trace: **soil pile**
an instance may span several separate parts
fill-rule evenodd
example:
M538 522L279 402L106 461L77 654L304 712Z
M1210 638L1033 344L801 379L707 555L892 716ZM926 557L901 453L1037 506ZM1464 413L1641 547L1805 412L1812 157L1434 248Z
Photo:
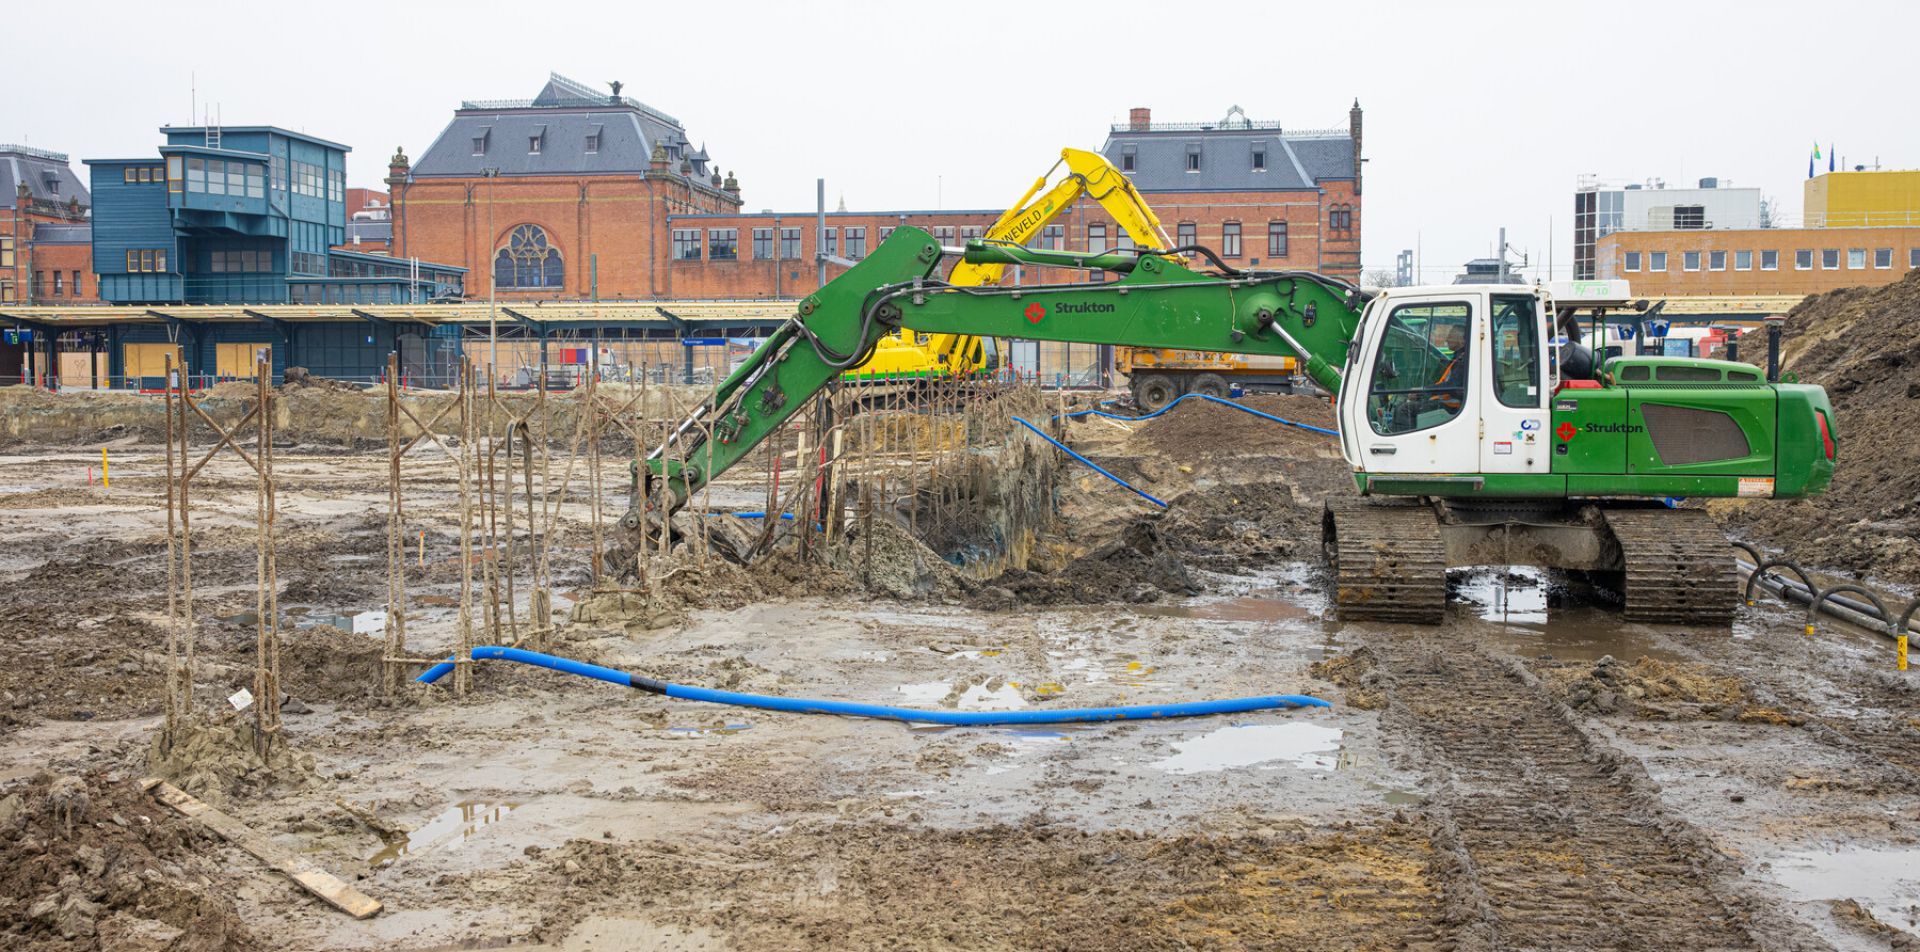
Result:
M1153 516L1134 519L1116 537L1073 560L1058 572L1044 574L1018 569L1006 572L983 587L973 600L984 607L1002 608L1026 605L1125 603L1155 602L1166 595L1194 595L1203 590L1191 576L1184 561L1171 551Z
M214 835L149 798L133 781L41 774L0 798L0 925L0 946L26 950L190 950L232 952L263 948L242 926L228 889L219 883L218 844Z
M254 749L251 713L243 721L184 725L171 749L161 750L162 736L157 732L147 761L151 773L200 798L219 803L234 797L252 797L281 784L307 784L314 774L313 757L291 750L285 742L276 746L270 759L263 762Z
M1754 704L1741 678L1714 674L1703 665L1665 662L1644 656L1630 666L1608 655L1589 665L1574 665L1541 672L1568 705L1576 710L1599 714L1624 713L1655 720L1734 720L1752 723L1793 724L1798 720L1775 710Z
M1345 688L1346 704L1356 709L1369 710L1384 708L1388 703L1378 670L1378 660L1371 648L1363 646L1354 651L1311 664L1309 671L1315 677Z
M314 389L332 392L361 392L364 388L359 385L344 381L315 376L305 367L287 367L283 375L284 383L281 389L285 392L303 389Z
M1177 460L1225 455L1288 454L1335 445L1327 435L1264 420L1208 400L1188 399L1143 426L1135 437L1157 451ZM1329 429L1334 425L1332 409L1324 398L1301 395L1262 394L1249 396L1237 401L1240 405L1287 420Z
M1297 474L1287 471L1281 479L1192 491L1174 499L1159 524L1170 543L1196 564L1219 571L1232 571L1246 566L1318 558L1325 491L1315 492L1304 488L1301 481L1285 478ZM1311 482L1326 482L1328 476L1351 484L1340 467L1332 467L1331 474L1317 472L1324 467L1301 466L1314 474Z
M627 579L622 583L632 587L587 593L573 608L572 623L605 628L621 628L637 633L684 623L693 611L700 609L734 609L756 602L781 598L848 593L859 589L858 575L847 567L846 558L802 560L793 545L781 547L745 567L714 553L702 559L683 543L664 556L650 557L644 579Z
M1783 365L1806 382L1825 386L1833 406L1838 462L1834 483L1826 495L1790 502L1720 503L1712 507L1739 533L1785 551L1802 562L1841 568L1907 586L1920 586L1920 453L1910 435L1920 431L1920 270L1884 287L1844 289L1808 298L1788 313L1783 342Z

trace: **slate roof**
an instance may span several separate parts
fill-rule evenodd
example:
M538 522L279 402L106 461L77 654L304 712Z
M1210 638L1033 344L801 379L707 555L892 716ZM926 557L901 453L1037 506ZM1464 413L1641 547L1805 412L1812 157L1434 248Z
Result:
M1129 175L1141 191L1261 191L1314 189L1323 181L1354 178L1354 152L1351 136L1345 132L1323 131L1289 134L1276 125L1235 128L1173 127L1134 131L1119 125L1110 133L1102 154L1124 170L1123 154L1132 152L1136 161ZM1196 151L1202 156L1199 171L1187 171L1187 154ZM1265 151L1265 171L1254 170L1252 159L1255 150Z
M17 200L17 184L23 180L27 183L33 198L65 204L76 195L84 208L90 206L90 194L82 180L70 168L68 155L17 145L0 145L0 208L13 208Z
M557 174L638 174L647 171L655 143L665 147L672 170L678 171L683 161L690 163L692 178L708 180L715 170L704 147L695 148L679 121L632 98L607 95L554 73L534 99L518 101L465 101L450 123L412 166L414 177L473 177L488 168L498 168L502 176ZM539 153L530 152L530 139L537 134L543 138ZM587 152L588 137L598 134L598 149ZM475 139L484 139L484 154L475 154Z
M393 224L392 220L347 220L345 228L345 244L352 245L357 237L361 242L384 243L392 241Z
M40 245L55 244L90 244L92 223L57 223L41 222L36 224L33 233L35 243Z

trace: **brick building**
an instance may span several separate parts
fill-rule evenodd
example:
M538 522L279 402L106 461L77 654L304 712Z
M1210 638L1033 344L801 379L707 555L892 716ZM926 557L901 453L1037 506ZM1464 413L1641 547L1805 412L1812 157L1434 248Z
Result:
M1127 123L1113 125L1101 152L1131 178L1178 245L1205 244L1235 265L1308 269L1358 281L1360 268L1362 110L1355 102L1346 129L1286 130L1278 124L1230 117L1218 123L1154 123L1147 108L1134 108ZM945 211L832 212L826 216L825 234L816 242L816 212L680 213L668 214L664 296L686 298L793 297L817 288L816 251L856 261L901 224L921 227L949 246L981 235L1001 213L1000 208ZM1114 220L1093 200L1084 198L1042 231L1033 244L1039 248L1099 251L1131 245ZM843 265L828 266L828 280L845 271ZM1055 275L1031 274L1026 280L1050 280Z
M492 288L502 300L642 299L671 296L665 265L669 259L668 216L738 211L739 186L722 177L703 146L695 146L677 119L618 93L603 93L555 74L532 100L464 102L445 129L414 164L397 151L386 183L392 198L393 254L454 263L469 268L468 296L484 298Z
M88 236L91 195L71 168L66 154L15 145L0 145L0 301L53 304L89 303L98 301Z
M1803 228L1751 227L1716 229L1707 224L1655 220L1646 230L1622 229L1594 240L1593 262L1595 277L1629 279L1635 295L1806 295L1847 287L1882 285L1901 279L1911 269L1920 268L1920 172L1855 170L1810 176L1804 187Z

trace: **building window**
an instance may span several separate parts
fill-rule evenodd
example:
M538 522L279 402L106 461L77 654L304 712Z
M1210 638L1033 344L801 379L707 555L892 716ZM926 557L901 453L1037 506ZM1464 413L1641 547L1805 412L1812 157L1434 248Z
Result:
M1065 249L1065 227L1061 225L1049 225L1044 227L1041 247L1048 250L1060 251Z
M1270 221L1269 226L1267 255L1271 258L1283 258L1288 256L1288 223L1284 221Z
M1135 154L1128 152L1121 155L1121 171L1129 173L1135 171Z
M1811 270L1813 267L1813 252L1808 249L1800 249L1795 251L1795 270Z
M699 260L701 256L700 230L696 229L673 229L671 235L673 260Z
M941 226L935 226L931 229L931 233L937 244L943 247L949 247L954 244L955 234L954 226L945 225Z
M1133 236L1124 230L1119 230L1116 235L1115 251L1129 252L1135 250L1136 244Z
M883 244L891 237L895 230L895 226L880 226L878 233L878 241Z
M1228 222L1223 224L1222 245L1221 254L1225 257L1240 257L1242 253L1242 225L1238 222Z
M488 134L484 133L480 135L472 137L472 154L477 156L486 155L488 140Z
M126 270L131 273L154 273L167 271L167 251L163 249L140 249L126 251Z
M182 160L180 156L167 157L166 164L169 192L175 193L182 192L184 185ZM276 164L279 159L275 159Z
M1877 269L1891 269L1893 262L1893 249L1889 248L1876 249L1874 253L1874 267Z
M269 162L271 186L275 191L284 192L288 190L288 171L286 162L281 156L272 156Z
M1197 173L1201 167L1201 157L1197 148L1193 148L1188 151L1186 158L1186 170L1191 173Z
M1086 246L1089 254L1103 254L1107 249L1107 228L1105 223L1099 224L1088 224L1087 229L1087 239Z
M1920 269L1920 248L1910 248L1909 255L1909 262L1908 267L1911 269Z
M780 229L780 258L784 260L797 260L801 257L802 237L802 229L797 227Z
M1823 270L1837 270L1840 266L1840 251L1837 249L1821 249L1821 266Z
M1726 270L1726 252L1717 250L1708 252L1708 269L1711 271L1722 271Z
M1737 271L1747 271L1752 270L1752 251L1736 251L1734 257L1734 269Z
M824 254L830 256L838 256L838 230L835 226L824 229L823 236L823 242Z
M136 182L136 167L128 166L123 168L123 182L127 184L132 184Z
M968 241L982 239L984 236L985 230L984 226L962 226L959 231L959 238L963 244Z
M1703 205L1681 205L1673 207L1673 227L1677 230L1694 230L1706 228Z
M552 246L545 231L537 225L523 224L512 228L506 245L497 250L494 262L494 283L497 288L558 288L564 286L564 269L562 257L558 249Z
M71 271L71 295L77 298L82 296L82 272L77 270Z
M1663 273L1667 271L1667 252L1656 251L1648 253L1648 272Z
M1764 271L1774 271L1778 269L1778 264L1779 256L1777 250L1765 250L1760 253L1760 269Z
M589 154L594 154L599 151L601 135L597 130L587 134L585 138L585 152Z
M1847 253L1847 268L1851 270L1859 270L1866 268L1866 253L1864 249L1849 249Z
M853 259L859 259L864 257L866 252L866 227L846 227L845 232L845 243L846 257Z
M1329 214L1329 230L1338 233L1350 232L1352 228L1352 212L1351 205L1345 204L1331 206Z
M1687 251L1683 253L1683 271L1690 272L1700 271L1701 256L1700 252L1696 251Z
M773 228L754 228L752 232L753 240L752 255L755 260L770 260L773 256Z
M52 272L52 296L64 296L63 272L56 270Z
M1197 244L1197 225L1193 223L1178 223L1176 234L1176 247L1190 247Z
M262 166L255 164L246 164L245 169L245 185L247 197L252 198L265 198L265 170Z
M1262 149L1254 149L1251 155L1251 167L1253 171L1264 171L1266 167L1266 152Z
M11 236L0 236L0 268L10 269L15 267L15 239Z
M529 136L528 153L534 155L541 154L544 136L544 133L536 133Z
M1641 269L1641 253L1636 251L1625 252L1624 271L1629 272L1639 272Z
M206 160L198 157L188 157L186 163L186 180L188 192L201 193L206 192Z
M738 230L733 228L708 229L708 260L737 260L738 256L737 240Z

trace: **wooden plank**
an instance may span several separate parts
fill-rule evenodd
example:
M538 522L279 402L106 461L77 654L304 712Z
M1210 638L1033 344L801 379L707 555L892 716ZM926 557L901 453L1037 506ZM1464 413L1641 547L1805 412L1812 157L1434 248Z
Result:
M357 919L367 919L381 911L383 905L305 859L281 847L236 819L170 784L156 778L141 780L141 786L158 800L185 816L194 819L232 843L285 875L324 901Z

